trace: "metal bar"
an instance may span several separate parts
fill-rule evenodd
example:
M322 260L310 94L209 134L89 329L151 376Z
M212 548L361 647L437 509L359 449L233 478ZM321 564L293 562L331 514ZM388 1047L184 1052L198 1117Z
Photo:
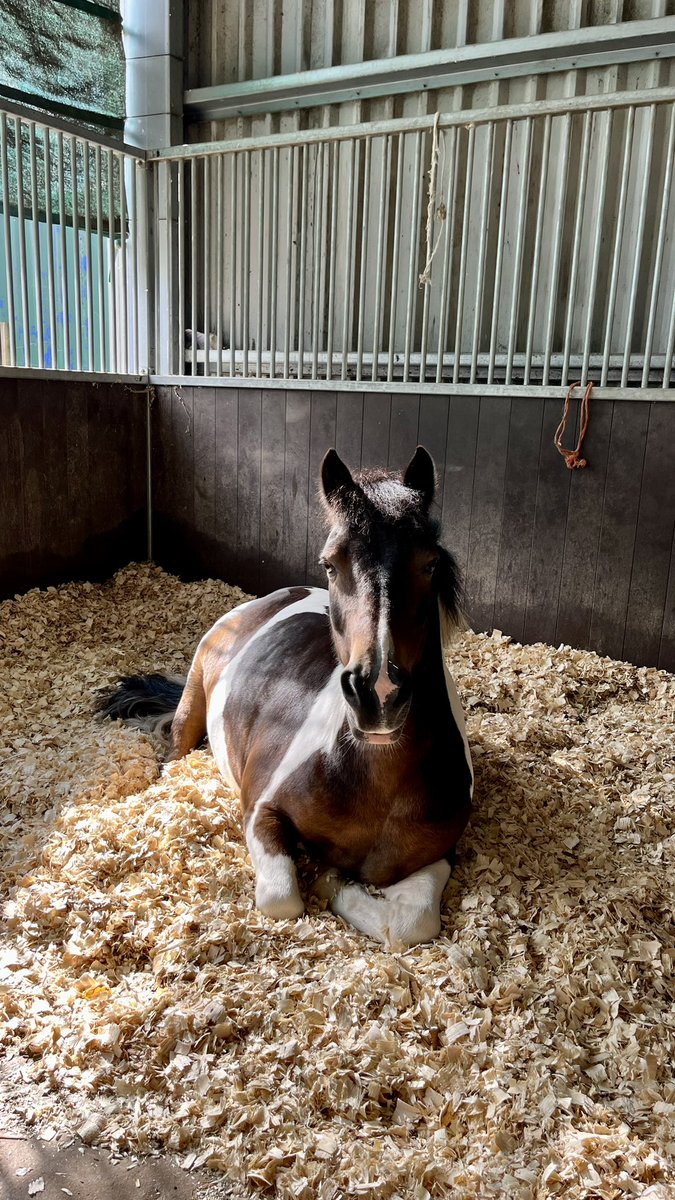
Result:
M264 151L259 151L258 211L258 237L257 302L256 365L256 373L259 378L262 373L262 362L261 358L263 334L263 285L267 277L264 270L264 213L265 191L265 172L266 168Z
M173 202L173 164L169 162L163 175L163 188L160 188L160 198L163 192L165 205L164 209L160 208L155 217L158 242L160 231L164 229L164 249L163 258L160 244L160 294L159 298L160 322L163 326L163 344L159 343L158 353L162 354L171 365L171 369L175 369L175 363L180 351L176 344L176 323L175 310L176 291L174 283L176 265L174 260L173 245L173 225L174 221Z
M383 380L375 383L365 380L332 381L321 378L315 381L308 378L293 381L294 390L354 392L361 393L410 394L410 384L397 381L388 382ZM477 398L487 395L511 399L513 395L513 385L480 383L473 385L463 381L456 385L451 382L444 381L440 384L429 382L416 385L415 391L423 394L468 396ZM658 402L673 403L672 397L662 388L604 388L596 387L593 393L595 399L622 400L636 400L649 403ZM549 398L560 401L560 386L543 387L536 385L518 388L518 396L536 399ZM158 384L212 386L214 382L201 379L193 381L190 376L177 377L173 376L150 375L150 384ZM220 383L221 387L260 388L260 381L253 377L248 379L239 378L235 381L225 377ZM266 388L288 389L288 381L282 377L266 380ZM16 374L16 370L0 368L0 376ZM31 370L30 375L34 377L39 373ZM27 373L20 368L22 376Z
M279 149L275 148L273 152L272 165L272 214L270 226L270 238L268 250L268 260L271 264L267 323L268 328L272 367L271 375L276 375L276 351L278 299L277 295L278 263L278 229L279 207Z
M412 332L415 314L415 301L417 282L419 249L418 244L418 225L420 190L421 166L424 146L422 133L417 132L415 136L414 165L412 192L413 201L411 219L410 251L409 256L406 319L404 346L404 360L403 375L404 381L408 381L411 357L412 341Z
M63 319L62 324L63 331L64 365L66 369L70 369L70 342L69 315L70 311L68 285L66 226L63 149L63 135L60 131L57 136L57 172L59 207L59 224L61 259L61 295Z
M601 158L601 176L599 193L593 200L596 211L591 258L591 268L586 290L588 306L584 334L583 360L581 374L581 381L586 383L590 360L592 330L597 284L597 280L601 247L606 191L609 169L609 148L611 140L613 113L609 112L604 117L600 154Z
M537 211L535 229L535 238L532 262L532 273L528 313L527 337L526 342L524 384L529 383L536 316L536 300L538 288L546 193L548 176L552 118L548 115L545 119Z
M203 165L203 194L202 198L203 226L203 314L204 336L204 362L203 373L207 376L211 375L210 360L211 338L211 297L210 293L211 233L210 223L211 209L211 160L205 159ZM167 220L167 228L171 224Z
M328 284L327 342L326 346L327 352L326 378L330 380L333 376L333 330L335 289L334 285L335 274L337 232L337 206L340 144L336 142L332 144L332 174L331 217L330 250Z
M216 259L216 376L221 377L223 373L222 353L223 347L224 258L223 217L224 198L223 193L224 184L223 155L216 158L216 247L215 251ZM179 277L179 294L181 298L179 305L179 321L182 314L182 285ZM179 230L182 222L181 213L182 206L179 201ZM179 276L182 270L179 266Z
M674 364L673 360L675 352L675 289L673 295L670 318L669 333L664 361L662 385L663 389L669 389L670 383L670 377L673 370Z
M376 378L378 373L377 368L380 346L382 311L382 287L384 248L387 232L388 220L388 211L387 196L389 192L391 141L386 137L383 149L379 200L379 208L375 287L373 337L373 357L372 378Z
M189 239L190 251L190 277L191 281L190 292L191 324L191 375L195 376L197 372L197 272L196 219L198 206L197 159L192 159L191 163L190 184L190 235Z
M344 289L344 295L342 321L342 344L341 379L345 380L347 369L348 339L349 333L350 289L352 254L352 245L354 218L354 175L356 143L353 139L349 147L349 153L348 198L346 220L345 252L344 275L343 279Z
M592 126L590 112L584 115L582 149L576 189L577 199L575 211L571 266L567 289L567 305L563 346L563 363L561 381L561 386L567 386L570 354L576 296L576 291L583 222L583 215L585 202Z
M133 345L134 351L133 360L135 373L140 370L140 327L139 276L139 257L141 241L141 236L138 207L138 192L137 175L138 165L135 160L129 159L128 166L130 177L131 223L133 234L131 239L132 253L133 338ZM179 340L179 348L185 344ZM179 366L184 369L182 359Z
M568 113L564 119L561 151L558 157L560 165L560 176L554 225L552 267L549 278L549 296L544 343L544 364L542 381L543 385L548 385L552 349L562 242L568 174L569 174L569 153L571 118Z
M487 382L492 384L494 376L499 315L499 301L503 264L503 252L507 210L508 188L513 127L513 123L510 119L506 125L504 149L504 156L502 166L502 182L500 194L500 212L495 261L495 276L494 280L489 355Z
M372 143L372 139L367 139L365 143L363 196L361 218L362 223L361 234L360 278L358 313L356 379L362 379L363 344L364 336L364 319L366 300L367 254L370 190L370 182Z
M101 147L108 147L144 161L148 156L146 151L138 147L125 143L121 143L118 139L97 133L93 136L91 128L75 123L71 120L62 120L56 115L51 113L47 116L43 116L33 108L17 102L3 94L3 88L0 86L0 107L7 115L14 116L26 121L34 121L37 128L56 133L60 132L88 140L94 140ZM40 102L44 107L44 98L40 98ZM78 112L82 116L82 109Z
M488 142L485 152L483 184L480 213L480 234L476 275L476 287L470 382L475 382L479 349L483 307L486 253L488 236L488 211L494 168L494 124L487 126Z
M104 286L103 224L103 203L102 160L101 147L96 145L94 154L96 199L97 251L98 279L98 315L99 337L99 371L106 371L107 349L107 325L105 317L105 300L107 292Z
M312 370L311 375L314 380L318 377L318 348L320 320L320 310L319 305L321 278L321 249L324 217L322 199L323 187L324 152L326 147L326 143L321 143L317 150L315 166L314 191L315 196L313 209L314 219L314 241L313 264L314 280L312 314Z
M235 350L237 330L236 313L236 270L237 248L237 181L238 159L236 155L231 158L230 201L230 377L235 376Z
M17 201L19 245L19 277L23 332L23 350L24 366L29 367L31 363L30 317L28 290L25 222L25 209L23 179L23 165L22 132L21 124L18 117L15 121L15 145L17 176Z
M249 330L249 313L250 291L249 287L250 271L250 151L245 151L244 156L243 189L243 219L242 294L242 334L243 368L244 375L248 376Z
M9 365L13 367L17 365L16 341L16 318L14 302L14 270L11 237L11 222L9 188L7 129L7 119L4 112L0 112L0 159L2 170L2 192L3 226L5 241L5 264L9 334L9 351L10 361Z
M464 296L466 280L466 261L468 249L469 230L471 210L471 197L473 173L475 138L475 128L471 127L468 133L463 222L460 258L455 335L455 343L453 373L453 382L457 382L459 377L462 332L464 315Z
M37 174L37 159L35 129L35 124L31 121L29 128L30 180L31 188L31 222L33 233L33 260L36 309L38 368L44 368L44 331L42 293L41 259Z
M126 194L126 166L124 157L120 155L118 161L120 184L120 226L121 234L120 257L121 287L121 318L120 323L121 369L123 373L128 373L129 367L129 317L128 284L127 242L128 232L128 218Z
M283 378L289 379L290 348L292 317L292 303L294 288L293 272L295 259L294 254L293 229L294 219L294 192L295 188L296 148L289 149L287 200L286 261L287 265L286 282L286 298Z
M668 223L668 213L670 202L674 160L675 156L675 106L671 108L668 141L665 162L665 171L662 192L662 199L652 280L652 284L645 342L644 363L641 387L648 385L661 274Z
M387 379L391 380L393 376L398 281L400 253L400 228L402 197L402 177L404 157L404 146L405 136L402 132L397 137L397 169L395 191L395 203L391 279L391 295L389 313L389 342L387 368Z
M532 136L532 119L528 118L526 122L525 145L523 154L518 204L517 228L510 306L510 322L505 382L511 383L513 362L518 328L519 305L525 225L527 213L527 197L529 188Z
M460 140L457 130L453 127L449 132L452 139L451 164L452 177L449 186L448 216L446 222L445 247L439 313L439 330L437 350L437 359L436 382L441 383L443 368L443 358L446 338L449 307L449 285L454 247L454 236Z
M94 370L94 314L93 291L92 250L90 176L90 147L88 141L82 141L82 150L84 195L84 231L86 266L85 273L87 324L87 367L89 371ZM138 351L135 366L138 370Z
M118 369L118 348L117 341L118 333L115 241L116 216L115 211L115 180L113 151L109 149L107 153L108 199L110 283L109 289L110 301L111 331L111 370L116 373Z
M45 207L47 254L47 278L50 338L51 356L51 366L58 369L58 352L56 318L55 276L54 265L53 229L52 214L52 179L50 134L49 129L44 129L43 157L45 180Z
M161 251L159 231L160 195L160 177L162 171L159 165L151 174L153 191L152 214L151 213L152 227L153 265L154 271L153 279L154 313L154 361L157 368L162 360L160 349L161 345L160 313L162 305Z
M631 346L634 327L639 278L649 191L656 107L652 105L649 110L647 139L644 154L643 174L633 266L629 296L627 328L624 343L624 360L621 381L621 386L626 388L631 356Z
M601 376L601 386L605 386L608 376L612 329L615 311L621 252L632 152L635 111L635 107L630 107L627 116L621 174L621 183L615 229L615 234L611 260L612 266L608 295L603 354L603 364Z
M299 259L298 334L298 370L300 378L304 376L305 356L304 342L305 338L305 304L306 270L307 209L308 199L308 147L303 145L301 160L301 192L300 215Z
M571 70L675 56L675 18L669 16L602 26L601 32L594 26L445 48L428 52L333 66L268 78L186 90L183 104L190 118L202 121L312 107L418 91L464 86L484 82Z
M82 317L79 244L79 215L77 165L77 150L75 136L69 138L69 153L71 172L71 190L73 233L73 281L75 304L75 367L77 371L82 371Z

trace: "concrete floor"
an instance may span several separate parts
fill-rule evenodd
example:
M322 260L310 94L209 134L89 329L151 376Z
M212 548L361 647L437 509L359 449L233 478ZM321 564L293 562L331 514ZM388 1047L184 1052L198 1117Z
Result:
M33 1195L43 1200L125 1200L234 1200L234 1196L226 1181L212 1172L201 1170L187 1172L181 1169L175 1156L166 1154L142 1159L132 1156L112 1160L108 1151L84 1145L76 1138L59 1134L46 1142L19 1115L32 1105L39 1110L41 1090L25 1082L18 1059L0 1059L0 1200L26 1200Z

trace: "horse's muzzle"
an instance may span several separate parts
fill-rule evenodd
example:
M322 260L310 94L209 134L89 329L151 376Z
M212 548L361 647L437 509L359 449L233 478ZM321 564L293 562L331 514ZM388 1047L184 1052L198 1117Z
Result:
M409 710L412 693L411 681L408 673L399 669L397 673L396 686L391 689L383 703L375 687L370 674L358 667L354 669L347 668L341 675L342 690L348 706L348 719L352 733L357 741L373 744L391 745L399 739Z

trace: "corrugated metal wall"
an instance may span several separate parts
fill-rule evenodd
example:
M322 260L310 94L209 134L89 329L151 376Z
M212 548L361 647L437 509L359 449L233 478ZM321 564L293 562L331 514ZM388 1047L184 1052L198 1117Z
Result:
M614 355L622 387L629 381L624 356L631 356L631 386L639 382L643 356L655 355L662 372L645 370L641 386L660 386L675 316L675 202L660 213L672 152L667 107L598 113L592 119L538 116L536 101L622 92L645 94L675 81L675 59L562 71L271 114L187 124L186 139L194 143L376 122L526 103L532 118L447 130L442 134L435 204L450 218L433 226L440 243L423 301L416 282L426 257L424 239L432 136L366 140L298 151L271 151L242 149L236 181L231 156L207 165L202 158L183 189L194 209L186 218L186 320L244 356L243 374L265 375L246 360L252 350L307 353L384 354L407 365L402 375L379 369L379 379L555 383L583 377L616 385L598 365L601 354ZM190 89L262 79L282 74L590 27L597 29L598 46L607 27L675 14L673 0L370 0L206 0L187 6L185 84ZM527 350L543 365L543 377L529 372ZM505 375L494 374L487 357L504 358ZM423 364L408 372L408 342ZM222 267L220 294L215 270L203 265L215 257ZM158 373L184 373L179 349L178 360ZM348 377L374 379L378 371L358 369ZM330 231L332 196L337 198L335 236ZM270 228L281 249L265 247ZM437 372L435 354L452 360ZM548 376L549 356L563 368ZM312 368L307 375L340 375Z
M602 26L672 15L675 11L672 0L484 0L329 0L203 0L198 4L186 4L185 81L186 89L265 78L295 72L558 31L597 26L601 37ZM481 107L489 105L656 86L675 81L675 63L640 63L478 84L411 95L307 109L301 112L191 124L185 133L194 142L330 125Z

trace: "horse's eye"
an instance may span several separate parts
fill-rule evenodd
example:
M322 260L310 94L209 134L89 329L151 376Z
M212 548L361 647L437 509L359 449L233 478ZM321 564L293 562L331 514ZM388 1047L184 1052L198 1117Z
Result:
M326 571L327 575L329 579L333 579L337 576L337 571L334 565L325 559L321 559L320 562Z
M429 561L423 568L423 573L429 576L432 576L438 564L439 558L434 559Z

